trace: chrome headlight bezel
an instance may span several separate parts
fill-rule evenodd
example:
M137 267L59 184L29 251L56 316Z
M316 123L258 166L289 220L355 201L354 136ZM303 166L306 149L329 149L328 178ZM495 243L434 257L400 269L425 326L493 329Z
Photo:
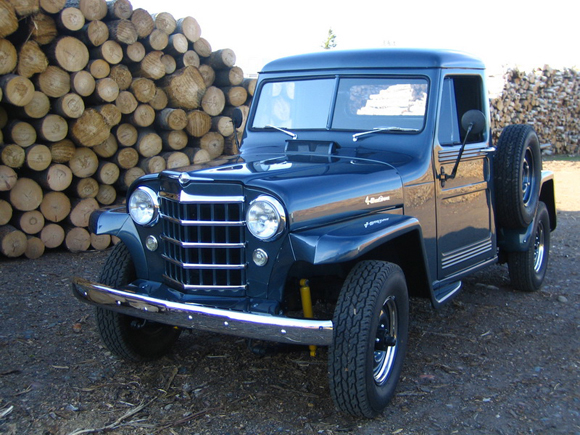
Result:
M150 188L145 186L140 186L133 191L127 202L127 206L128 212L134 222L141 226L152 226L159 220L159 202L157 194Z
M262 195L251 201L246 214L246 225L251 234L258 239L264 241L272 241L277 239L283 232L286 226L286 213L281 203L273 197L266 195Z

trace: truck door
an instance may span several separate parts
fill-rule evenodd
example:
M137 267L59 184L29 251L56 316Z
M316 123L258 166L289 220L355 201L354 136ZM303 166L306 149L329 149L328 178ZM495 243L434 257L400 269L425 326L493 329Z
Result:
M434 158L436 171L438 263L438 281L449 279L484 264L489 260L495 258L496 248L491 202L490 163L489 153L494 150L490 148L489 127L481 134L468 136L467 144L458 167L456 178L443 181L441 173L451 173L458 157L462 142L466 133L461 126L461 116L470 109L480 110L485 114L489 124L489 114L487 110L487 100L481 75L457 75L444 76L441 102L439 112Z

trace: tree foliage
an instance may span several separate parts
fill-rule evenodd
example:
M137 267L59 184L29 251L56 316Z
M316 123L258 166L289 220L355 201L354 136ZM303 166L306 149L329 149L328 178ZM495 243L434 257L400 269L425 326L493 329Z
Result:
M325 41L323 42L322 47L323 48L328 50L329 49L335 48L337 46L336 41L336 36L333 31L331 27L328 31L328 34Z

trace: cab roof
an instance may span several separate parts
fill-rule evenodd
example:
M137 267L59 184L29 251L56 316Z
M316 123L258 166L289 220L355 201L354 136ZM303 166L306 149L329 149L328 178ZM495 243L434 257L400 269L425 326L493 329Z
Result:
M466 53L449 50L427 49L382 48L381 49L339 50L330 50L281 58L273 61L265 65L261 72L266 73L297 71L348 69L359 68L382 69L452 68L467 69L485 69L484 63L478 58Z

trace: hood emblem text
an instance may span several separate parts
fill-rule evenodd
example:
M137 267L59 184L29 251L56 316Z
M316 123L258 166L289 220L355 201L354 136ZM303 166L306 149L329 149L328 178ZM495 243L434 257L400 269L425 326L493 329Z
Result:
M390 196L382 196L382 195L378 197L371 197L367 196L365 200L365 203L368 205L381 203L390 200Z

